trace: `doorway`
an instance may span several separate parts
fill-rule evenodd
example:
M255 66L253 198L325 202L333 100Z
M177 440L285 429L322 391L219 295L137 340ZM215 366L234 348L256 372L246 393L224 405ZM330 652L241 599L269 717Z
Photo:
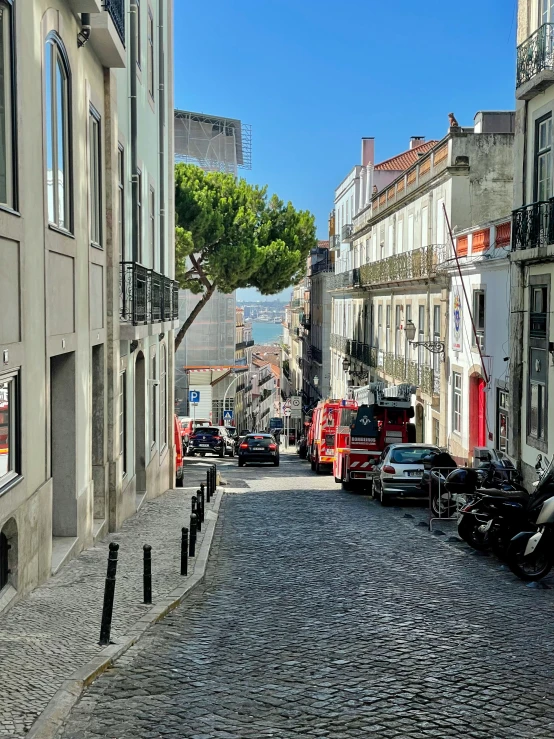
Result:
M76 446L76 398L75 353L71 352L63 355L51 357L50 364L51 451L52 503L52 536L57 537L77 537Z
M146 385L145 364L144 354L139 352L135 364L135 461L136 493L140 500L146 492L146 427L145 404L145 389Z
M486 446L486 406L485 383L484 379L480 375L470 375L469 412L469 455L473 457L473 451L475 447L481 447Z
M106 517L106 492L105 469L105 383L104 360L104 345L92 346L92 433L91 444L92 472L94 488L93 505L93 518L102 522Z
M415 409L416 436L417 443L423 443L425 439L424 436L424 408L422 404L418 403Z

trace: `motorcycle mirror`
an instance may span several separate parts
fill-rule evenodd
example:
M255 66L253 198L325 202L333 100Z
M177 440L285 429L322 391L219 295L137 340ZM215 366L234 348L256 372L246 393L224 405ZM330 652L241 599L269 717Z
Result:
M535 468L538 472L539 469L541 469L542 463L542 455L540 454L538 454L536 461Z

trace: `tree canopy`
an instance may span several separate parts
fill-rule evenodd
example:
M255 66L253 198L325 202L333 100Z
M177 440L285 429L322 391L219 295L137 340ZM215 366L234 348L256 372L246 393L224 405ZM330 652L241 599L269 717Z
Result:
M217 289L227 294L238 288L255 287L264 295L274 294L299 281L305 273L306 259L311 249L317 245L314 216L310 212L296 210L290 202L286 204L275 195L268 199L267 188L249 184L243 179L236 179L233 175L217 172L205 172L197 166L189 164L178 164L175 168L176 255L176 278L181 287L201 296L177 334L175 349L179 346L186 332L202 308Z

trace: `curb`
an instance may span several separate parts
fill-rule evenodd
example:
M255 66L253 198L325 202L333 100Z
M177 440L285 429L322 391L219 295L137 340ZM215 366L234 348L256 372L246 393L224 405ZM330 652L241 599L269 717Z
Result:
M187 580L185 585L175 589L150 608L118 642L103 649L91 660L75 671L69 679L65 680L36 720L26 735L27 739L55 739L72 709L88 686L136 643L148 629L180 605L185 598L204 581L208 561L214 536L220 506L224 491L217 491L213 499L213 508L206 511L205 524L206 528L202 543L195 557L195 571Z

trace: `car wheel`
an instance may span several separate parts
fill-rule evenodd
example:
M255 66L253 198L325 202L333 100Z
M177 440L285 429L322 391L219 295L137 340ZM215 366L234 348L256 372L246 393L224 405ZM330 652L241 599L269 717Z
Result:
M205 452L201 452L200 455L203 459L204 458L206 454Z
M181 477L177 477L176 480L176 487L178 488L182 488L184 484L183 474L181 472Z
M243 460L239 458L238 461L238 465L239 467L243 467L245 463L244 460Z
M316 465L315 461L312 456L310 459L311 467L311 469L314 473L316 470Z
M318 457L316 457L315 466L315 471L317 475L322 474L322 469Z
M280 463L278 459L273 462L274 467L275 466L278 467Z
M381 485L380 496L380 501L381 505L385 507L391 505L391 497L384 494L382 486Z
M225 453L225 448L223 445L221 449L219 452L219 457L222 458L224 457Z
M234 449L231 447L228 451L228 456L232 458L234 457Z

